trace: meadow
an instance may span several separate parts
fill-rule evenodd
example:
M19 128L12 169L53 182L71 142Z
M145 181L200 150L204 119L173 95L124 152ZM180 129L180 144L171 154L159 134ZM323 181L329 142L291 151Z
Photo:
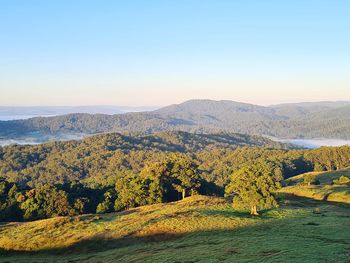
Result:
M176 202L164 203L138 207L119 212L103 214L88 214L73 216L57 217L29 222L19 222L1 223L0 228L0 262L154 262L349 262L350 254L350 198L349 184L334 184L340 177L350 175L350 169L328 172L314 172L301 174L287 179L282 184L287 185L278 191L279 207L261 211L261 216L252 216L246 211L241 211L233 208L231 200L219 197L195 195ZM306 185L304 179L311 176L318 181L317 185Z
M279 208L264 211L260 217L253 217L242 211L233 210L224 198L194 196L178 202L140 207L123 212L100 215L87 215L72 217L60 217L32 222L3 224L0 228L0 241L1 253L0 262L302 262L348 262L350 254L350 210L349 205L303 198L288 197L282 200Z
M281 189L280 192L283 193L290 194L301 197L305 197L317 200L331 201L332 202L346 203L350 204L350 184L335 184L332 182L342 176L350 177L350 170L346 169L343 170L334 171L328 172L311 172L292 177L286 180L287 184L290 185ZM303 185L302 182L306 176L311 176L319 181L319 185Z

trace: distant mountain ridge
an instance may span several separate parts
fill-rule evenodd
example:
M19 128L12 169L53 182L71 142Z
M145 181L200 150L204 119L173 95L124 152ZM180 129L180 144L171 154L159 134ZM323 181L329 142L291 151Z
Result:
M36 117L48 117L68 114L77 113L100 114L109 114L107 115L120 114L130 112L134 112L151 111L156 109L158 107L148 107L144 106L140 107L120 106L97 105L95 106L21 106L23 107L15 106L0 106L0 120L7 120L26 119Z
M57 135L65 133L80 134L93 134L110 132L133 133L151 133L159 131L172 131L176 130L199 133L230 132L258 135L265 135L283 138L327 138L350 139L350 102L326 102L304 103L274 105L265 107L256 105L225 100L221 101L205 100L191 100L180 104L176 104L161 108L155 111L130 113L110 115L102 114L71 114L46 118L40 117L31 119L0 122L0 137L5 139L22 137L41 134L48 134Z

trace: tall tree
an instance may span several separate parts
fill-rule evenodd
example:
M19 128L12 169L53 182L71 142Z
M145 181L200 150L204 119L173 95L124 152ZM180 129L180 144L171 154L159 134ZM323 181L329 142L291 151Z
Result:
M131 174L121 178L118 178L116 184L115 188L117 193L117 198L115 202L115 210L119 210L132 208L138 206L162 202L161 198L159 195L159 190L153 183L149 178L143 178L135 174Z
M237 208L249 208L251 215L259 215L258 209L268 208L279 205L278 204L273 193L281 187L280 182L282 179L281 167L274 162L259 161L252 165L244 167L232 174L231 181L227 186L225 190L227 196L233 196L233 206Z
M141 176L150 178L159 182L160 189L163 193L163 201L173 201L180 198L174 198L171 194L175 191L184 199L188 194L192 195L197 191L200 186L200 180L198 168L193 159L188 156L184 154L176 153L172 153L167 156L163 161L150 163L141 171Z

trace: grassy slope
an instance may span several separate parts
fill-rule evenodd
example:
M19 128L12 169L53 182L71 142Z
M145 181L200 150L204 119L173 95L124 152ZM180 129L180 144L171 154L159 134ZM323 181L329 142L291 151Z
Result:
M222 199L210 197L196 196L175 203L163 204L141 207L124 212L98 216L88 215L71 218L64 217L25 223L11 223L0 226L0 247L2 248L0 262L167 262L308 262L347 262L350 256L350 213L349 206L306 199L288 199L280 208L264 212L260 218L254 218L234 210ZM317 207L321 213L313 213Z
M317 200L324 200L343 203L350 203L350 185L331 185L333 180L338 178L343 175L350 177L350 170L348 169L346 170L342 170L331 172L314 172L302 174L288 179L287 182L292 186L285 187L280 191L288 194L292 194L297 196L311 198ZM304 177L311 174L317 178L320 182L320 185L313 185L309 186L305 185L298 185L298 183L302 182Z

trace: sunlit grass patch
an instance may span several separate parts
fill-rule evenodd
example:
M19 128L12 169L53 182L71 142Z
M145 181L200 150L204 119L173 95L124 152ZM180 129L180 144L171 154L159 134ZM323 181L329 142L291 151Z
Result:
M350 203L350 186L346 184L342 185L338 184L333 184L333 181L336 180L342 176L350 176L350 172L347 168L347 170L342 170L330 172L314 172L302 174L288 179L286 180L286 184L291 186L284 187L280 192L290 194L297 196L311 198L317 200L329 201L343 203ZM320 185L307 185L303 184L303 179L310 175L314 176L320 183Z
M300 262L318 262L331 261L342 262L346 259L350 241L349 208L309 199L285 199L278 208L262 211L261 217L253 217L243 211L234 210L231 205L221 198L194 196L178 202L141 207L118 213L72 217L63 217L18 224L13 223L0 226L0 245L2 256L0 262L140 262L189 262L194 259L199 262Z

